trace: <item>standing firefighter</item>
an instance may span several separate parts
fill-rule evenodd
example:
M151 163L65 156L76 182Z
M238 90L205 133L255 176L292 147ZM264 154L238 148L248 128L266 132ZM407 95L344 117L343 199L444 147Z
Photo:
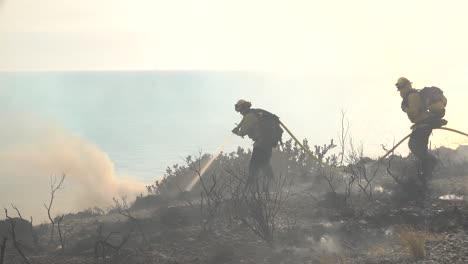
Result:
M415 124L411 127L412 131L409 142L409 147L411 151L421 162L422 173L425 180L429 179L432 175L437 159L428 152L428 141L433 129L447 124L446 120L442 119L445 114L445 108L447 104L447 100L442 90L436 87L426 87L420 90L413 89L412 84L406 77L400 77L395 85L400 93L402 99L401 107L403 111L407 113L409 120Z
M239 100L235 105L235 110L241 114L243 118L239 125L232 130L233 133L242 137L247 136L253 140L254 142L249 168L249 177L248 182L250 183L254 180L256 180L260 172L263 171L264 175L271 178L273 177L273 171L270 163L272 154L272 149L277 146L281 139L283 131L279 124L279 118L275 115L267 111L260 109L253 109L250 102L243 100Z

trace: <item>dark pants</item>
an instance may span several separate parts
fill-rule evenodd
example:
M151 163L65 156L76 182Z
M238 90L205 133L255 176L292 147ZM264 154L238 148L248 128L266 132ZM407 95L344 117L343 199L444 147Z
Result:
M272 148L271 146L254 146L253 148L249 166L249 177L248 182L252 182L258 180L259 175L262 170L264 174L267 178L273 178L273 171L271 166Z
M412 153L421 161L422 173L425 179L432 177L432 173L437 159L432 155L428 152L428 146L429 138L432 132L432 127L428 126L416 128L412 131L409 142L409 147Z

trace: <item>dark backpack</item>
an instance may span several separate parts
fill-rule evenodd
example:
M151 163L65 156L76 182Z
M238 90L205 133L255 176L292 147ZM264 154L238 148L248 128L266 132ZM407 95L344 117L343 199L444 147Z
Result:
M422 106L426 112L429 108L429 106L438 102L443 102L444 106L446 106L447 100L443 93L443 92L440 88L433 86L431 87L425 87L422 89L418 90L414 89L410 91L407 96L403 99L401 106L403 111L405 112L408 107L408 98L410 94L417 93L420 95Z
M275 147L280 143L282 143L282 138L283 130L280 125L279 117L269 112L262 109L250 109L258 118L259 122L257 127L258 131L258 139L262 144L269 145Z

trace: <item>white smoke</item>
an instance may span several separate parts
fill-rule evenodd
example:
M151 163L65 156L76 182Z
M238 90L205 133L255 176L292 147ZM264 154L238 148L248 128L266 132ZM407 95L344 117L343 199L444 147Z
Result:
M110 205L113 197L125 195L133 197L145 190L144 184L121 175L117 176L113 164L108 155L92 144L50 122L47 122L29 114L10 114L0 113L0 202L0 206L10 207L10 203L14 203L21 211L24 217L31 215L40 220L46 219L46 214L43 204L49 200L50 176L66 174L65 188L57 193L56 203L54 207L54 213L66 213L96 206L104 207Z

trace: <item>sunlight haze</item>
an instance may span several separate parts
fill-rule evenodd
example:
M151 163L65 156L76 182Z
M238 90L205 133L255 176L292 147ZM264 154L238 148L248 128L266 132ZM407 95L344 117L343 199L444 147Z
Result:
M7 70L178 70L237 70L323 72L384 72L396 75L404 74L420 78L424 76L438 74L461 74L467 71L468 19L465 14L468 4L464 1L373 1L369 0L345 1L200 1L109 0L94 1L50 0L39 1L29 0L6 0L0 8L0 54L2 58L0 69Z
M367 156L378 157L384 153L382 145L389 147L409 133L411 124L400 108L401 98L394 85L399 76L410 78L414 87L435 86L442 88L448 99L447 113L448 127L468 132L465 114L468 95L468 1L386 1L364 0L349 1L195 0L40 0L2 0L0 4L0 118L4 119L0 133L9 136L0 139L0 164L8 164L8 171L0 172L0 179L37 172L43 178L8 182L12 184L38 183L47 188L49 176L70 168L85 176L73 195L80 206L91 206L95 199L104 205L112 196L127 192L134 194L144 191L144 185L162 177L166 168L201 150L214 153L242 117L232 109L235 102L241 98L251 101L254 106L276 113L298 138L307 138L312 146L324 144L337 137L340 126L341 111L345 111L350 123L350 133L357 144L362 144ZM445 131L434 131L431 141L433 146L447 146L453 148L468 142L465 138ZM88 186L96 174L102 175L98 180L110 186L105 195ZM238 146L251 147L251 140L236 138L224 151L234 151ZM11 174L14 169L33 157L40 159ZM84 190L95 192L91 202L77 197L90 196ZM26 127L32 130L31 134L13 136ZM397 152L408 155L406 143ZM28 155L23 151L29 148L36 150ZM46 155L41 155L44 148L52 151ZM25 148L23 140L33 144ZM48 195L43 191L41 198Z

